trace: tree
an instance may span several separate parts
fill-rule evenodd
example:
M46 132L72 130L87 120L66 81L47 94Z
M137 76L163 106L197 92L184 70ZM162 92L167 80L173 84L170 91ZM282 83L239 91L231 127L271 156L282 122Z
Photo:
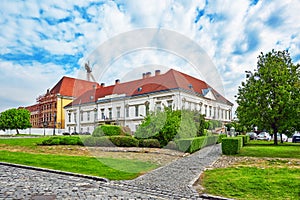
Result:
M19 134L19 129L24 129L29 128L31 127L30 118L30 113L28 110L24 109L17 109L13 108L5 111L0 114L0 129L4 131L8 129L10 130L15 129L16 129L17 134Z
M281 133L286 130L292 130L292 128L300 126L299 125L300 97L299 64L293 64L288 51L277 51L273 50L266 54L261 53L258 58L257 69L254 73L248 72L248 76L247 81L242 83L238 90L237 99L238 106L236 112L238 118L241 124L247 126L245 127L257 126L261 129L272 130L273 133ZM274 144L278 145L277 138L277 134L274 134Z

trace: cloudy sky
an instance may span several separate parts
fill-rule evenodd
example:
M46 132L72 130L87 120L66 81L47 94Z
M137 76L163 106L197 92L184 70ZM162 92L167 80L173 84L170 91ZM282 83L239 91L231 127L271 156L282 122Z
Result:
M54 0L50 1L28 0L2 0L0 7L0 94L0 111L13 107L24 106L34 104L36 98L50 88L63 76L79 77L84 78L83 67L85 62L91 59L94 75L98 82L104 82L108 85L113 83L115 79L128 80L134 77L132 72L142 72L141 67L154 65L163 69L173 68L203 79L213 85L220 81L224 89L224 95L233 102L238 87L245 78L245 70L252 70L256 67L257 57L261 51L265 53L273 50L289 50L294 63L300 63L300 17L299 13L300 7L299 1L288 0L284 1L276 0L240 0L236 1L222 0L190 0L146 0L110 1L66 0L62 1ZM137 50L128 49L126 53L114 54L114 59L106 66L100 66L95 60L95 53L102 49L108 41L116 42L115 38L125 33L146 28L170 31L181 36L179 42L184 38L189 39L199 46L211 60L219 75L214 79L207 77L207 71L215 71L209 67L195 66L182 56L185 53L154 49L141 48ZM110 52L119 48L115 46L110 46ZM137 38L138 42L144 38Z

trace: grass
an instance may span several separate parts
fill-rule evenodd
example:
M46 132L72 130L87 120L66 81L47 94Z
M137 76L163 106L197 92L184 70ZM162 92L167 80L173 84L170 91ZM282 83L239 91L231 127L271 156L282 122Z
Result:
M279 143L277 146L273 144L273 140L272 142L264 141L251 141L251 142L241 149L240 153L237 156L261 157L278 158L295 158L300 159L300 143L282 143L284 144Z
M15 146L29 147L34 148L40 143L44 140L50 138L48 137L44 137L26 138L21 137L19 138L11 138L3 139L5 138L0 138L0 144L6 145Z
M276 168L268 168L246 167L238 167L236 168L230 168L209 170L205 172L203 179L203 185L210 193L231 198L238 199L256 200L259 199L300 199L300 169Z
M139 161L122 159L106 158L98 158L82 156L65 156L61 155L41 154L36 154L17 152L4 151L0 151L0 161L6 162L26 165L46 168L77 173L98 176L107 178L111 180L122 180L133 179L147 171L151 170L157 167L157 166L148 162L143 162Z
M258 162L253 166L249 163L239 163L227 168L223 168L208 170L203 173L201 177L201 181L206 193L237 199L247 199L251 200L262 199L300 199L300 144L289 143L285 143L275 146L273 142L259 141L252 141L245 146L237 156L257 157L259 159L265 159L265 162ZM289 164L293 159L294 166Z
M97 176L107 178L111 180L123 180L132 179L144 173L153 169L157 168L158 166L152 163L129 159L103 158L98 158L87 156L82 156L58 155L57 153L49 154L40 154L40 150L37 148L37 144L41 143L44 140L50 137L39 137L37 138L10 138L8 139L0 138L0 161L6 162L26 165L46 168L65 171ZM12 152L19 147L32 149L32 152ZM3 147L8 146L13 147L12 151L8 150L1 150L1 146ZM61 136L64 137L71 137L69 136Z

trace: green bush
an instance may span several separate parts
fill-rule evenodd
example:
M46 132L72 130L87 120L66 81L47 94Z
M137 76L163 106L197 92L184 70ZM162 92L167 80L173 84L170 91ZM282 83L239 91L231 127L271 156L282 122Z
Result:
M174 141L170 141L164 148L166 149L179 150L177 145Z
M109 137L105 136L101 137L97 137L89 136L88 137L84 137L83 136L82 141L85 146L89 146L104 147L111 147L116 146L110 141Z
M82 143L79 137L51 137L43 141L42 142L41 144L44 145L82 145Z
M113 144L119 147L138 147L139 143L140 142L136 139L130 136L110 136L109 139Z
M193 152L197 151L206 146L208 146L216 143L217 137L215 136L202 136L200 137L192 138L176 140L175 142L176 142L178 149L179 150L185 152L193 153Z
M97 127L95 127L97 128L93 131L92 136L96 137L109 136L122 135L123 131L122 133L122 128L120 126L110 125L102 125Z
M238 154L241 148L242 148L242 144L243 140L242 137L227 137L222 139L222 153L226 155L231 155Z
M218 138L217 143L222 143L222 139L227 137L227 134L219 134Z
M144 139L139 141L139 146L142 147L158 148L160 148L160 144L158 140L156 139Z
M245 146L248 142L249 144L250 139L249 135L239 135L236 137L241 137L243 141L243 146Z

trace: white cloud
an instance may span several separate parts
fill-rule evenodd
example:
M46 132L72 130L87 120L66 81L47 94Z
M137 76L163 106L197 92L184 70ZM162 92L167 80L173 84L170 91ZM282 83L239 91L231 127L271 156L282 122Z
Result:
M83 58L79 59L78 64L82 66L90 54L104 42L119 34L139 28L157 28L168 29L180 33L198 43L207 53L217 68L222 79L227 97L232 101L239 85L244 78L244 70L254 70L257 61L257 57L261 51L265 53L273 49L282 50L288 48L292 55L300 59L300 26L298 22L300 18L298 14L300 7L299 1L259 1L255 6L249 6L250 2L246 0L239 1L219 0L214 1L196 0L189 1L179 0L113 1L104 1L104 2L80 0L75 2L71 0L59 1L14 1L4 0L0 6L0 24L2 29L0 36L0 72L6 75L1 80L1 89L6 92L0 98L8 98L13 102L18 102L18 94L31 93L22 99L26 102L33 101L38 94L48 88L63 75L78 63L65 63L60 66L51 62L41 63L33 60L22 64L21 61L6 59L8 54L15 55L21 53L25 55L36 55L34 47L44 49L54 56L69 54L69 55L82 54ZM124 56L114 63L112 68L106 73L107 80L125 77L134 67L137 69L146 64L151 64L165 66L171 66L190 74L197 76L189 66L180 59L173 55L167 53L149 52L141 52ZM195 23L196 18L198 14L197 9L203 11L201 18ZM37 84L36 77L43 77L42 84ZM5 86L13 88L11 90L5 89ZM1 106L7 104L0 101ZM76 75L77 69L71 74ZM29 89L24 88L26 84Z

